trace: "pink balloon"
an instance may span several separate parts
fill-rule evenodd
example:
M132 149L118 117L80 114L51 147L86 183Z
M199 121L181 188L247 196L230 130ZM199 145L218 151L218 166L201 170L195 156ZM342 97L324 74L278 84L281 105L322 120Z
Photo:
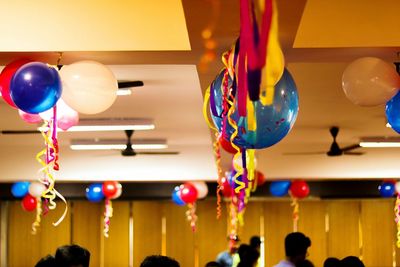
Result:
M78 112L77 112L71 108L61 99L57 102L57 127L63 130L63 131L67 131L70 127L77 125L79 121L79 116ZM45 120L50 120L53 116L53 109L49 110L39 114Z
M27 113L21 110L18 110L19 115L21 118L23 120L28 123L34 124L39 123L43 120L42 119L38 114L33 114Z

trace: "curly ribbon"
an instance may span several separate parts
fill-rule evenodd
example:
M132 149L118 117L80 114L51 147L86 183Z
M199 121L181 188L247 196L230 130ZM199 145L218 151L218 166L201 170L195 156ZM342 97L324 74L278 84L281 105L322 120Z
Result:
M32 224L32 234L34 234L34 236L37 232L37 228L39 228L40 227L42 211L42 202L40 197L38 197L37 200L36 211L36 215L35 220Z
M394 209L395 215L395 220L397 228L397 229L396 238L397 236L396 244L397 248L400 248L400 197L398 194L397 196Z
M291 205L293 208L292 219L293 217L293 231L296 232L298 231L298 227L299 213L299 206L297 198L295 197L290 193L291 198L292 202Z
M229 236L232 237L237 236L238 230L238 221L237 210L237 206L235 202L235 197L232 197L232 200L228 203L227 204L227 209L229 214L228 221L229 219L227 226L228 224L229 230Z
M106 198L105 203L104 221L104 226L103 233L106 238L110 237L109 236L110 222L111 217L113 216L113 212L112 203L110 199L108 198Z
M186 216L188 221L190 221L190 225L191 227L193 232L197 231L196 230L196 223L197 219L196 210L196 204L194 203L188 203L188 210L186 212Z

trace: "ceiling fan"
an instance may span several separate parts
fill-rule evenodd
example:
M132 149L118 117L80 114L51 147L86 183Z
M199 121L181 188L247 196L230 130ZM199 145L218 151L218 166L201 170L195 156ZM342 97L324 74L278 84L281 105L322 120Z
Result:
M354 155L358 156L364 154L364 152L358 152L352 151L361 147L359 144L355 144L351 145L341 148L338 144L336 140L336 138L339 132L339 127L335 126L334 126L330 128L330 133L333 139L333 141L331 145L329 150L325 152L310 152L290 153L285 153L285 155L310 155L325 154L330 157L346 155Z
M145 149L163 149L167 147L165 139L137 139L133 141L131 140L134 130L125 130L126 140L112 139L81 139L71 140L71 149L76 150L96 150L100 149L105 150L120 150L122 156L150 155L176 155L180 153L176 151L150 151Z

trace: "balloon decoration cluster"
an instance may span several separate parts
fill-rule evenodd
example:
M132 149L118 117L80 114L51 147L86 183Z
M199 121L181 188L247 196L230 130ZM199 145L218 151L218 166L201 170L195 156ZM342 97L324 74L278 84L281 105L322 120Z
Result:
M218 171L217 211L221 210L221 199L219 193L222 192L224 175L220 163L221 154L220 147L234 155L234 167L235 198L238 198L238 204L234 203L236 199L232 200L230 210L237 209L236 213L231 211L231 221L242 221L244 210L251 193L255 171L255 149L261 149L270 147L282 140L292 128L297 117L299 103L297 89L294 81L288 70L284 68L284 57L279 44L277 10L273 0L266 0L261 9L257 9L251 0L240 0L240 35L235 44L222 57L224 67L206 90L203 108L204 117L210 128L215 129L216 139L214 149ZM231 234L236 235L236 229L232 229ZM240 165L235 163L242 160Z
M385 113L388 122L397 133L400 133L400 116L398 111L400 107L400 95L399 91L400 87L400 77L393 66L378 58L370 57L365 57L356 60L347 66L342 77L342 87L348 99L356 105L368 107L386 104Z
M78 113L89 114L95 114L104 111L110 107L116 99L118 87L116 79L109 68L95 61L80 61L60 68L41 62L37 62L27 59L20 59L7 64L0 74L0 88L1 96L9 106L18 110L19 117L27 123L37 123L44 121L41 130L45 145L44 149L37 153L36 158L41 165L40 171L44 174L39 180L45 189L43 194L45 210L56 208L55 198L59 197L65 204L65 209L63 215L54 225L58 225L66 215L67 211L66 199L55 189L55 178L53 171L59 171L58 155L59 149L57 134L57 129L67 130L71 127L78 124L79 118ZM41 209L37 209L37 215L34 224L38 226L40 221Z
M206 183L202 181L193 181L191 182L186 182L174 188L172 194L172 201L176 204L180 206L188 205L188 211L186 212L186 216L191 226L193 231L195 231L197 217L196 212L196 199L202 199L206 197L208 193L208 187Z
M115 181L106 181L102 183L96 183L89 185L86 189L86 196L88 200L92 202L96 202L96 203L101 201L105 198L104 224L103 233L105 237L109 237L110 220L113 215L113 211L111 199L116 199L120 197L122 193L122 186L119 182Z

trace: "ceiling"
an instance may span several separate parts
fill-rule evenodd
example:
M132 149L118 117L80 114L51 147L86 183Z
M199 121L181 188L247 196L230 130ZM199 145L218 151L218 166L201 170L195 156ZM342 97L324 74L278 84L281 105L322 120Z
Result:
M285 57L287 67L294 77L299 91L300 111L294 127L285 139L271 148L257 151L258 169L272 179L298 178L315 179L337 179L396 178L400 176L400 170L396 164L400 158L398 149L359 149L366 154L359 156L328 157L324 155L284 155L288 152L303 152L328 151L331 141L329 126L340 126L338 141L341 146L357 143L361 136L396 136L393 131L385 127L384 106L365 108L356 106L346 99L341 86L341 75L349 62L363 56L377 56L389 62L396 61L400 45L399 37L395 34L396 18L392 10L399 10L397 1L379 0L379 8L371 2L326 0L323 5L317 0L278 0L280 38ZM136 181L203 180L214 180L216 176L210 133L202 119L201 109L202 93L222 67L220 56L237 38L239 30L239 16L238 1L222 0L182 0L191 51L181 47L176 49L150 46L146 49L132 49L128 51L111 51L103 52L99 50L64 52L61 64L68 64L81 59L91 59L110 65L118 79L139 79L144 81L145 87L135 89L131 96L118 98L112 107L104 113L86 117L152 117L156 122L156 130L135 133L137 138L168 138L169 150L177 150L182 153L177 156L139 156L131 158L123 158L116 152L79 152L68 150L69 138L124 138L123 133L60 133L61 152L59 180L98 180L111 179ZM0 136L1 180L7 181L37 178L39 166L35 161L35 155L43 146L39 135L24 136ZM0 129L30 129L35 127L22 122L14 110L2 102L0 106ZM57 62L58 54L54 52L0 52L0 61L3 65L21 56L26 56L47 62ZM201 33L205 28L211 29L216 42L215 59L206 64L200 62L206 51ZM165 39L165 44L175 33L158 23L157 34ZM225 169L230 168L231 155L223 153L223 163ZM379 25L386 25L385 30L378 31L370 24ZM128 28L121 31L126 35L132 34ZM154 31L143 31L146 36ZM159 16L158 22L163 21Z

